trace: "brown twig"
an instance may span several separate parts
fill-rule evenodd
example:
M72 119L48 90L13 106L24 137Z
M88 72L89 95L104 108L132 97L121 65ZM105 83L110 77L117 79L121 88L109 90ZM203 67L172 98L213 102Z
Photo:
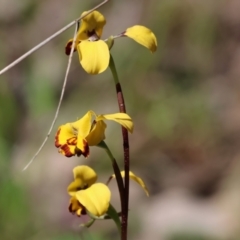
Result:
M67 82L69 73L72 60L73 53L74 49L74 47L71 48L71 49L71 51L68 60L68 64L66 70L65 76L63 84L59 101L54 118L52 122L48 132L44 140L39 148L32 158L30 160L27 165L23 168L23 171L25 171L30 165L34 160L43 148L48 139L57 119L60 109L63 98L64 95ZM76 21L76 25L74 34L73 39L73 43L74 43L75 43L77 34L78 24ZM73 46L75 45L73 44Z
M126 128L122 127L123 144L124 156L124 168L125 172L124 185L125 186L124 193L125 193L124 200L124 208L122 214L122 225L124 226L122 230L123 232L124 230L124 235L127 237L123 240L127 239L128 216L129 194L129 171L130 167L129 148L129 143L128 132ZM124 101L124 98L120 83L119 83L117 84L116 85L116 90L119 108L120 112L125 113L126 113L126 109Z

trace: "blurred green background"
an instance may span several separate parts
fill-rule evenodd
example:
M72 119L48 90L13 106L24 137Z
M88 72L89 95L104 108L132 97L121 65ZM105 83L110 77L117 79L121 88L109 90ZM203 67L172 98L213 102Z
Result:
M150 191L150 198L146 197L141 189L135 183L131 183L129 233L129 239L194 240L235 240L240 239L240 134L240 27L240 0L194 0L124 0L120 1L112 0L100 9L107 19L107 24L104 30L103 38L120 33L129 27L138 24L147 26L156 34L158 41L158 51L153 54L128 38L117 39L111 52L114 58L122 85L129 115L133 118L135 126L134 134L130 136L131 170L144 179ZM24 239L29 240L72 240L79 239L90 240L117 239L117 233L113 222L109 221L98 222L90 229L80 229L79 225L84 219L73 216L68 212L68 196L66 190L67 186L72 179L72 168L79 164L88 164L99 173L99 181L105 182L112 172L106 153L97 148L91 148L91 154L88 159L76 158L67 159L59 154L54 146L54 136L58 126L67 122L74 121L91 109L100 114L116 112L118 109L113 81L109 70L98 76L89 76L80 67L77 54L74 56L64 99L56 125L46 145L33 164L26 171L22 172L23 168L34 154L47 134L57 106L68 60L64 53L65 44L73 34L75 28L71 28L0 77L0 238L4 240ZM0 0L0 70L46 38L79 16L82 12L95 6L99 1L77 1L55 0L41 1L21 0ZM123 158L121 132L117 124L109 122L106 134L106 141L122 167L121 162ZM118 195L116 185L113 181L110 185L113 194L112 203L119 208Z

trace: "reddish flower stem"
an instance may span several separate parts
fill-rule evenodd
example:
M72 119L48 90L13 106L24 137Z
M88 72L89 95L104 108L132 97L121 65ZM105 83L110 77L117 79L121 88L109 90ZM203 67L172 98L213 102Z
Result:
M121 239L123 240L127 240L128 222L128 215L129 195L129 171L130 167L129 148L129 143L128 132L126 128L122 127L123 144L124 158L124 168L125 172L124 185L124 201L122 204L122 234ZM126 109L122 90L121 85L119 81L115 65L112 56L110 58L110 65L109 65L112 72L114 78L117 96L118 103L120 112L122 113L126 113Z
M129 170L130 166L129 149L129 143L128 132L126 128L122 127L123 144L124 156L124 168L125 172L124 185L125 186L124 191L125 192L124 201L123 207L124 207L122 214L122 230L125 236L124 240L127 240L127 233L128 219L128 215L129 195ZM125 103L124 102L124 98L120 83L117 83L116 86L116 90L119 108L120 112L125 113L126 113Z

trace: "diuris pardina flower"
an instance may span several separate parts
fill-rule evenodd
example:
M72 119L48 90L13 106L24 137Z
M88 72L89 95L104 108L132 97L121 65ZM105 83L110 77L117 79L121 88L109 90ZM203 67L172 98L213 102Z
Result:
M87 166L78 166L73 169L74 180L68 187L67 191L71 197L70 201L69 210L71 213L75 213L78 216L84 215L88 212L95 216L101 216L107 212L110 203L111 193L109 189L105 184L101 183L96 183L97 175L94 170Z
M86 214L88 211L92 215L99 217L105 214L108 210L110 203L111 193L107 185L100 183L96 183L97 179L97 175L95 171L91 168L87 166L81 165L83 166L78 166L73 169L74 180L68 187L67 191L71 197L70 201L69 210L70 212L79 216ZM135 175L134 173L130 172L129 177L140 185L144 190L148 196L149 194L146 186L142 179ZM121 172L122 177L124 177L124 171ZM113 174L110 179L116 177Z
M76 42L74 47L74 51L78 51L80 63L86 72L90 74L98 74L106 70L109 64L110 55L108 46L106 42L100 39L102 34L103 28L106 23L106 21L103 15L97 11L93 11L81 20L81 25L78 31L76 38ZM147 48L152 52L155 52L157 48L157 41L155 36L153 32L149 29L143 26L138 25L128 28L122 33L115 37L122 37L126 36L134 40ZM66 54L69 56L73 42L73 39L70 39L67 44L65 50ZM82 16L86 14L86 12L83 12Z
M124 113L120 113L101 115L97 115L92 111L88 111L83 117L75 122L67 123L59 127L57 133L55 137L55 145L59 150L60 153L67 157L71 157L75 155L80 156L81 154L86 157L89 155L89 146L96 146L105 139L105 133L106 125L103 120L112 120L120 124L124 127L130 132L134 131L133 130L133 124L132 120L129 115Z

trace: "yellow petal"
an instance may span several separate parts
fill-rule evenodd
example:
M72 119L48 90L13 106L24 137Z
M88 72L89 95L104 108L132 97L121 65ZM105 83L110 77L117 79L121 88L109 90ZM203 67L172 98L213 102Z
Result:
M124 127L130 132L132 133L133 131L133 123L131 118L128 114L124 113L116 113L114 114L98 115L96 121L97 119L97 121L106 119L108 120L112 120L120 124Z
M59 153L60 153L67 157L71 157L76 155L76 146L67 144L62 145L59 149Z
M86 158L87 157L89 153L89 149L88 144L85 139L88 134L89 134L91 127L92 115L92 111L88 111L82 118L75 122L71 123L71 126L74 130L77 135L77 143L76 145L79 150L80 150L80 154L77 155L79 155L83 154Z
M73 138L77 136L74 133L74 132L73 128L72 128L70 123L68 123L64 125L61 125L58 129L57 133L55 137L55 146L58 147L59 147L65 144L68 140Z
M87 166L83 165L79 166L78 166L73 169L74 180L68 187L68 193L72 196L78 191L89 187L96 182L97 178L97 175L95 171L91 168Z
M99 217L106 213L109 207L110 200L111 196L111 193L108 187L104 184L101 183L97 183L92 185L92 186L85 190L78 191L75 196L78 200L88 211L94 215Z
M80 179L76 179L71 183L70 183L67 189L67 193L68 192L70 196L74 196L76 192L82 189L84 189L84 184L82 180Z
M137 176L132 172L130 170L129 175L129 177L140 185L144 190L147 196L149 196L149 192L145 184L141 178ZM125 171L121 171L121 174L124 179L125 176ZM115 174L113 174L112 177L115 178Z
M87 140L79 137L77 140L77 145L76 145L77 147L75 149L75 153L78 157L82 155L86 158L89 156L90 152L89 146Z
M74 168L73 171L74 179L81 179L82 183L83 181L83 185L82 187L89 187L96 182L97 178L97 174L96 173L93 169L88 166L84 165L82 165Z
M129 37L130 38L131 38L140 44L144 46L150 50L151 52L155 52L157 48L157 41L156 37L152 31L144 26L137 25L129 28L128 28L124 34L124 35Z
M89 133L91 128L92 112L93 111L88 111L82 118L75 122L71 123L72 128L74 128L75 129L77 133L77 137L84 139Z
M69 207L69 211L74 214L75 213L78 215L76 216L81 216L81 213L83 209L83 207L76 198L77 197L71 197Z
M67 157L71 157L75 155L76 154L75 151L77 142L77 138L72 127L70 123L67 123L67 124L60 126L55 137L55 145L58 149L59 147L59 153L60 153Z
M95 171L91 168L90 167L85 165L80 165L82 166L78 166L73 169L74 180L75 179L80 179L84 182L88 184L88 188L90 186L94 183L95 183L97 179L97 175Z
M105 134L106 124L102 121L97 121L94 125L93 129L91 131L87 137L86 136L87 143L88 141L89 146L94 146L98 145L101 141L105 139Z
M81 20L81 25L78 32L77 39L78 40L87 40L89 37L91 33L96 33L99 38L101 37L104 25L106 24L106 21L104 17L101 13L97 11L93 11L93 12L89 14ZM83 12L81 16L85 15L88 12Z
M110 55L109 50L107 45L104 41L100 40L92 42L88 41L82 41L79 45L78 43L77 50L78 50L80 63L86 72L90 74L98 74L106 70L109 64Z

